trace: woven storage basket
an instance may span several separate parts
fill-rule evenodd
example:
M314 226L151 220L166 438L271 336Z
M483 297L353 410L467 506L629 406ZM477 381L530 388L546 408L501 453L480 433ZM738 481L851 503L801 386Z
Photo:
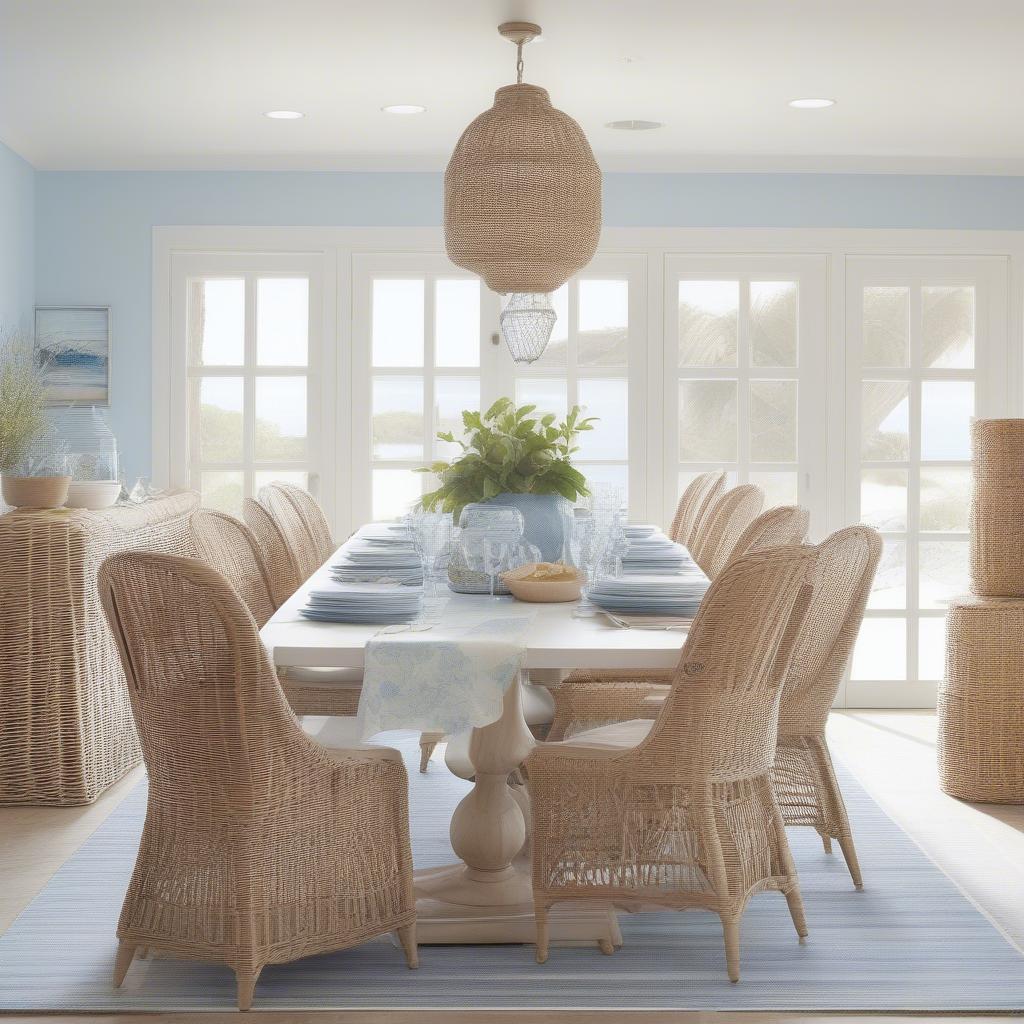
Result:
M940 782L944 791L953 796L974 801L1000 803L1024 803L1024 600L993 600L966 596L952 602L948 611L946 679L939 691L939 730L938 759Z
M977 419L972 426L973 462L973 492L970 521L971 537L971 588L976 595L991 597L1024 597L1024 419Z
M592 259L598 243L601 223L601 174L583 131L572 118L552 106L546 89L521 83L496 90L494 106L471 122L460 137L444 175L444 220L447 253L453 262L479 275L493 292L553 292Z

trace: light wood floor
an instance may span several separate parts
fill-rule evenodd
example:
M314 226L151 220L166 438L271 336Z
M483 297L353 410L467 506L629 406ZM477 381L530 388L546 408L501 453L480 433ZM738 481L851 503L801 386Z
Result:
M1024 953L1024 807L966 804L944 796L937 787L935 767L935 718L930 712L850 711L833 714L829 739L835 753L847 763L879 803ZM114 809L142 775L139 769L86 808L0 808L0 931L4 931L57 870ZM880 1016L681 1012L648 1011L595 1013L558 1011L490 1012L415 1011L279 1012L260 1012L265 1024L462 1024L575 1024L591 1020L629 1024L722 1024L736 1016L745 1024L782 1024L787 1021L878 1022ZM209 1024L238 1019L236 1014L8 1015L0 1012L4 1024L82 1021L91 1024L182 1024L187 1019ZM929 1021L961 1022L979 1018L930 1016ZM885 1021L921 1021L921 1016L892 1015Z

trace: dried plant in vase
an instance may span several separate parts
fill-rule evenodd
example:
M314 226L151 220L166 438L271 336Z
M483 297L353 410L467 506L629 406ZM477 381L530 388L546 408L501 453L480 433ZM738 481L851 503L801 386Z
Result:
M33 446L46 432L48 424L45 412L46 396L45 368L36 362L32 336L17 330L8 330L0 333L0 480L4 502L12 506L45 508L60 507L66 500L70 479L52 459L38 462L33 457Z

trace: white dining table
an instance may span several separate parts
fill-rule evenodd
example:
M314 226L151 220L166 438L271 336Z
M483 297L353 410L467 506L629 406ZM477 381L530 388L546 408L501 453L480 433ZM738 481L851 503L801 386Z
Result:
M667 669L675 666L687 633L679 630L625 629L613 625L604 615L578 616L578 604L521 604L509 596L496 601L488 597L452 594L444 613L445 621L457 621L462 609L469 615L478 614L486 601L488 614L535 612L525 634L526 668L505 693L502 712L496 721L472 730L468 753L474 769L474 786L455 809L450 828L451 843L460 862L451 866L416 871L415 886L418 899L418 940L425 943L533 943L535 931L529 857L522 855L529 842L529 802L524 787L509 785L509 777L519 768L535 743L523 713L523 696L530 684L529 671L549 676L579 668L632 669ZM329 577L326 564L274 614L260 634L276 667L362 668L367 643L382 627L377 625L313 622L299 616L310 589ZM553 906L550 916L550 940L563 943L596 943L606 951L622 942L615 913L606 905L570 903Z

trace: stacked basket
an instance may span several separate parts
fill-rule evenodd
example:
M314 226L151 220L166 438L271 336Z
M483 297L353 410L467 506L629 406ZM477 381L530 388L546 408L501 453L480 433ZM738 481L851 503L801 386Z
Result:
M939 694L939 771L942 788L951 795L978 802L1024 803L1024 419L978 419L972 424L973 492L971 511L971 595L951 602L947 622L946 677Z

